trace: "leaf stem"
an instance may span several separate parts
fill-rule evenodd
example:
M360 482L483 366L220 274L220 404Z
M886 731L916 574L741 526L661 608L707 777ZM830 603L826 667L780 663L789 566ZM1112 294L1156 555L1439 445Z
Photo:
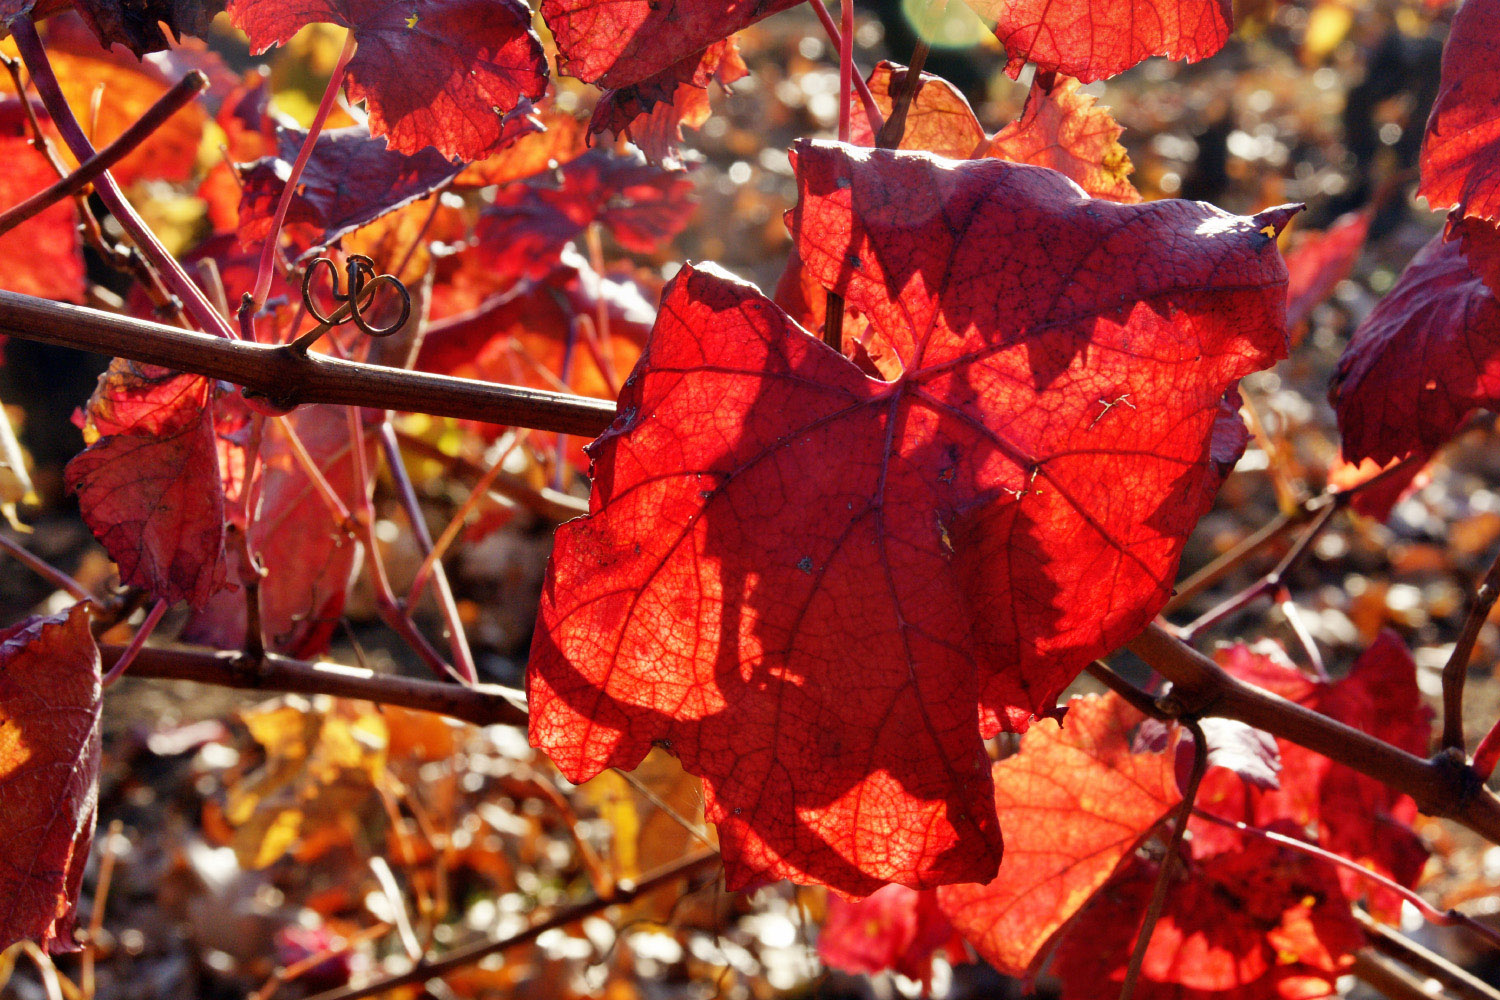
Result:
M169 606L167 601L158 599L147 614L144 621L120 656L104 675L101 682L103 687L110 687L122 676L140 652Z
M884 124L884 118L864 77L856 71L853 77L853 84L860 97L872 135L879 133ZM809 0L813 9L835 49L842 51L843 46L842 33L823 0Z
M1462 710L1464 689L1469 663L1479 635L1500 593L1500 554L1497 554L1481 582L1458 640L1442 672L1443 714L1442 748L1465 751L1465 741Z
M48 563L5 535L0 533L0 548L12 556L32 571L59 589L64 591L77 600L89 600L92 596L86 588L77 580Z
M82 190L100 175L136 149L181 108L190 103L208 86L209 80L203 72L194 70L181 79L149 108L128 129L66 176L0 214L0 235L8 232L53 204Z
M1420 974L1437 980L1463 1000L1500 1000L1500 992L1447 959L1356 909L1354 914L1371 940L1371 946L1377 951L1401 962Z
M0 331L17 337L146 362L238 384L286 409L305 403L318 402L425 413L594 437L606 429L615 417L615 403L605 400L359 363L315 354L301 354L285 346L226 339L73 305L0 291Z
M270 288L281 229L302 173L313 151L343 83L346 69L357 48L352 29L347 34L341 51L314 117L280 195L272 220L271 228L263 244L251 301L242 305L242 310L252 312L265 302Z
M839 69L840 83L838 117L838 137L840 142L850 142L851 126L850 114L853 97L853 36L854 32L853 11L853 0L840 0L840 20Z
M1119 1000L1131 1000L1140 976L1146 953L1165 903L1196 796L1207 767L1208 751L1206 737L1197 721L1185 718L1180 721L1194 735L1194 757L1191 773L1181 803L1177 808L1173 830L1160 866L1151 899L1146 910L1126 972Z
M560 909L552 915L509 937L454 949L439 959L421 962L407 972L383 978L361 986L338 989L314 995L310 1000L359 1000L405 986L437 978L477 962L485 958L534 941L546 931L567 926L612 906L626 904L663 885L681 878L690 877L718 863L719 855L717 850L702 850L662 866L633 883L622 882L610 896L600 896Z
M156 270L169 291L179 299L190 316L203 329L225 339L235 339L231 327L131 206L109 172L105 171L94 179L95 190L102 202ZM12 23L12 36L40 97L65 143L78 161L85 162L98 155L65 99L43 45L31 20L19 17Z
M906 70L898 90L894 96L892 112L882 129L877 133L876 145L880 148L898 149L904 136L906 120L915 97L921 86L922 72L931 47L924 39L919 39L914 47L910 64Z
M501 470L491 477L491 488L496 496L517 503L539 517L559 523L588 513L588 503L584 499L548 488L535 489L519 476ZM445 465L447 473L478 481L492 474L481 464L464 457L449 455L433 443L397 428L396 435L402 446Z

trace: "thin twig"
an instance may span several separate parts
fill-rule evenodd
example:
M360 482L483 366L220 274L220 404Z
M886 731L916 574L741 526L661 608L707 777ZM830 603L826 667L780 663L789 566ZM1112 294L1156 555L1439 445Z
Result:
M544 487L539 489L532 487L521 477L513 473L501 471L493 477L492 490L497 499L511 501L548 520L562 522L588 513L588 503L585 499ZM490 472L483 465L461 456L450 455L434 444L408 432L397 429L396 434L402 446L445 465L448 474L475 480L485 477Z
M861 99L872 135L878 134L884 124L884 118L865 78L856 70L853 81L854 86ZM809 0L813 9L836 51L842 50L842 33L823 0Z
M1500 554L1497 554L1481 582L1458 640L1444 667L1442 675L1443 707L1443 728L1440 747L1462 752L1466 750L1462 715L1463 695L1469 663L1479 635L1500 593Z
M404 986L437 978L480 961L486 957L532 942L549 930L565 927L615 905L622 905L677 879L691 876L718 863L718 851L703 850L658 868L633 884L621 883L610 897L597 897L562 909L518 933L502 939L455 949L439 959L421 963L407 972L383 978L359 987L349 987L318 994L309 1000L360 1000Z
M1085 667L1085 672L1101 682L1143 714L1160 721L1170 721L1173 717L1162 711L1150 694L1136 687L1122 677L1101 660L1095 660Z
M92 999L96 993L95 966L99 941L102 936L108 897L119 852L116 846L122 836L123 824L119 818L110 822L103 840L99 870L92 900L89 924L81 962L80 988L85 997Z
M209 80L203 72L194 70L165 93L124 132L77 168L54 183L0 214L0 236L53 204L82 190L96 178L138 147L180 109L194 100L208 86Z
M910 63L894 97L892 111L881 130L877 133L876 144L878 148L898 149L903 139L906 122L912 103L922 84L922 71L930 51L930 45L923 39L919 39L914 47Z
M119 680L142 649L169 606L166 600L158 599L147 614L144 621L120 656L103 676L101 683L103 687L109 687Z
M1161 863L1151 899L1146 910L1126 972L1119 1000L1131 1000L1140 976L1146 953L1165 902L1196 795L1207 767L1207 741L1200 725L1193 719L1182 719L1182 723L1188 728L1194 737L1194 757L1191 774L1174 819L1174 827Z
M76 600L89 600L93 595L77 580L48 563L2 533L0 533L0 548L12 556L32 571L56 587L66 592Z
M1404 968L1397 962L1371 948L1363 948L1356 952L1348 972L1389 1000L1441 1000L1441 995L1435 996L1425 988L1425 981Z

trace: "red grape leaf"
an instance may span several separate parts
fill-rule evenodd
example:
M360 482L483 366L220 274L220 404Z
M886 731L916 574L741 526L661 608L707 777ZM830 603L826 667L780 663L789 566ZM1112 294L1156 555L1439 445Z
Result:
M1095 0L966 0L979 16L995 23L994 32L1008 54L1007 73L1016 79L1027 62L1034 63L1040 71L1058 71L1087 83L1120 73L1149 57L1160 56L1192 62L1208 58L1224 46L1233 28L1231 0L1120 0L1103 4Z
M704 778L708 817L719 825L729 885L784 875L866 895L887 880L918 887L993 879L1001 851L983 736L1052 711L1057 694L1089 660L1129 638L1166 600L1182 545L1222 473L1207 453L1228 385L1283 353L1284 270L1273 242L1290 209L1247 220L1184 201L1130 207L1092 200L1055 172L993 160L957 163L919 154L800 142L795 159L802 199L792 226L811 272L872 318L905 370L894 382L875 382L794 324L758 292L712 269L685 268L668 288L647 348L621 395L619 418L596 444L592 513L559 529L530 662L531 736L573 781L638 762L656 741Z
M1497 61L1496 37L1500 30L1500 4L1482 0L1462 5L1455 16L1443 54L1440 88L1428 120L1420 158L1421 181L1418 190L1436 210L1456 206L1461 217L1500 221L1500 121L1493 111L1500 102L1500 65Z
M1309 1000L1334 993L1337 977L1347 971L1353 952L1364 944L1363 934L1329 864L1258 838L1241 851L1180 863L1147 951L1135 995L1143 1000L1207 1000L1211 997L1239 1000ZM1135 858L1095 896L1063 935L1052 965L1063 981L1062 1000L1089 1000L1118 991L1158 870L1154 864Z
M540 41L530 27L531 11L518 0L398 0L230 0L228 10L235 24L247 33L257 53L285 41L307 24L322 20L351 29L359 46L348 67L346 87L351 99L367 101L371 133L386 137L392 150L411 155L431 145L446 157L474 161L490 154L515 137L506 117L525 101L539 99L546 87L546 63Z
M76 228L76 212L71 202L65 198L0 237L0 289L55 300L82 302L85 288L84 262ZM29 140L19 136L0 136L0 156L7 166L0 174L0 206L13 206L53 183L57 178L46 158L32 146Z
M1344 455L1353 462L1369 458L1380 464L1411 455L1430 455L1447 441L1473 409L1493 406L1500 397L1500 310L1491 291L1469 265L1458 242L1435 237L1419 252L1397 281L1351 336L1330 386L1330 398L1338 417Z
M1094 97L1081 91L1079 81L1065 76L1045 85L1041 74L1031 87L1021 116L992 137L987 136L966 98L948 81L924 72L909 111L900 148L924 150L955 159L971 159L985 156L1048 167L1062 172L1093 196L1123 203L1138 203L1141 197L1127 178L1134 168L1118 139L1123 131L1106 108L1096 106ZM908 68L882 60L871 73L869 85L878 107L888 117L893 107L892 91L900 89ZM864 116L856 115L851 118L851 139L858 145L874 146L874 137Z
M118 566L123 583L146 588L158 599L200 606L224 585L227 569L224 553L224 506L210 398L213 383L204 378L117 358L102 377L88 408L89 427L100 436L66 465L65 476L69 489L77 493L84 520Z
M267 573L260 586L262 624L268 648L293 656L310 657L324 653L341 614L352 578L362 564L362 547L338 524L297 459L279 422L267 421L261 453L263 470L261 512L252 528L250 541ZM355 479L346 408L320 405L299 407L288 419L319 470L348 507L354 503L364 486ZM213 598L184 628L182 639L224 649L243 649L246 625L244 592L226 591ZM231 550L231 563L239 570L239 551Z
M80 602L63 615L31 618L0 633L0 803L0 843L0 950L21 939L30 939L53 951L75 950L72 929L95 823L101 748L99 724L101 704L100 658L90 630L88 605Z
M1061 726L1049 719L1036 725L1022 738L1020 752L993 765L997 812L1005 835L1005 855L996 878L987 885L948 885L936 890L943 910L984 959L1005 975L1026 976L1048 940L1067 923L1161 819L1181 801L1170 745L1155 753L1132 753L1132 732L1144 717L1115 694L1072 699Z
M692 55L650 78L604 93L597 104L589 125L589 135L611 134L628 136L642 151L650 162L680 169L683 165L677 157L677 144L683 140L682 127L701 128L711 114L707 87L716 82L726 89L748 73L734 39L729 38L715 43L699 54Z
M428 147L408 157L389 149L384 140L373 138L363 126L324 131L318 137L287 210L286 223L309 226L316 234L302 256L331 244L344 235L388 213L427 196L455 178L463 168ZM299 128L278 129L279 155L239 166L242 183L238 235L244 244L258 246L270 232L271 222L289 172L307 133Z
M1205 812L1265 828L1283 821L1312 832L1318 844L1409 887L1415 885L1429 852L1411 828L1417 809L1411 797L1394 793L1381 783L1290 742L1277 739L1284 765L1280 790L1249 788L1236 776L1222 769L1208 772L1197 802ZM1275 643L1267 641L1254 647L1238 644L1219 651L1216 658L1235 675L1370 734L1423 758L1430 750L1431 712L1421 700L1414 661L1398 637L1387 630L1362 654L1347 677L1332 683L1311 680L1298 672ZM1351 900L1368 895L1372 911L1389 917L1399 913L1401 897L1341 869L1338 876ZM1196 819L1193 826L1195 850L1200 856L1236 846L1242 835Z
M1330 492L1346 492L1388 471L1380 483L1364 487L1349 501L1351 508L1364 516L1383 522L1388 519L1396 504L1431 482L1430 466L1424 458L1395 459L1383 466L1368 458L1357 464L1348 462L1341 452L1330 466L1327 481Z
M75 6L103 45L123 44L138 56L170 48L173 43L168 32L180 39L184 36L206 37L213 18L225 7L225 0L75 0Z
M543 0L541 12L559 48L559 70L605 89L617 89L639 83L702 53L706 48L765 17L794 6L803 0Z
M931 980L933 956L943 951L951 962L962 961L967 954L962 940L939 907L936 893L931 890L920 891L897 885L886 885L867 898L849 901L834 895L828 899L828 911L817 941L818 954L828 966L850 973L874 974L888 969L927 986Z
M1285 257L1289 273L1288 296L1288 328L1295 329L1307 319L1313 308L1323 302L1352 271L1366 239L1374 214L1373 209L1344 214L1325 230L1306 234Z
M596 221L624 248L640 253L651 253L686 227L692 208L692 181L687 175L648 164L637 156L623 156L597 148L559 167L560 184L545 176L503 188L483 213L475 230L481 258L495 270L507 275L541 277L552 268L561 249Z

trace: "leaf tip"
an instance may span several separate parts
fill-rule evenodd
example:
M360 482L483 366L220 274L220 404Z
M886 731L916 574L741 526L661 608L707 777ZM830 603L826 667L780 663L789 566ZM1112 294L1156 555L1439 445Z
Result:
M1278 238L1294 216L1303 211L1306 206L1300 203L1294 203L1271 208L1259 213L1253 217L1258 229L1272 239Z

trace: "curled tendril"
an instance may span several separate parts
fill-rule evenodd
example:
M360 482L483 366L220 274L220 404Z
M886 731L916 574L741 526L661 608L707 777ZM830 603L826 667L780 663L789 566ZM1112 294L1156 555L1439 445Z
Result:
M403 283L393 275L376 273L373 260L365 255L353 254L348 257L345 267L347 286L341 281L335 263L328 257L318 257L308 265L302 281L302 299L309 313L323 326L332 327L351 321L366 335L379 338L393 335L406 324L411 312L411 296ZM388 284L401 299L401 311L395 322L383 327L373 326L362 312L382 284ZM347 307L347 315L337 319L340 309L330 315L325 315L318 309L312 291L312 282L321 267L327 267L332 287L331 299Z

